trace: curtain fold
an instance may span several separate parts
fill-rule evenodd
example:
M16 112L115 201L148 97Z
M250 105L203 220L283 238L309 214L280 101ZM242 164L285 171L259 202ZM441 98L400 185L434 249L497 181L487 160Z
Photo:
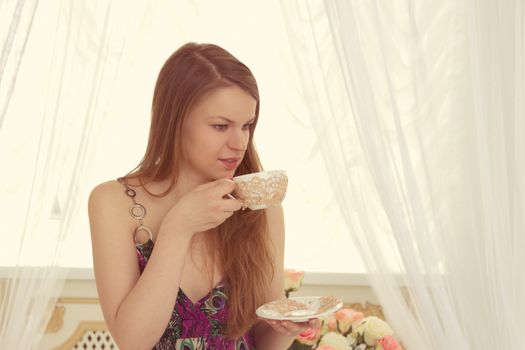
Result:
M369 279L393 327L408 349L489 349L525 346L519 330L525 328L524 279L519 276L525 263L524 216L524 108L523 5L518 1L368 1L325 0L281 2L302 85L301 89L317 133L317 137L339 206L351 236L366 265Z
M0 233L3 249L0 259L1 272L0 305L0 349L32 349L37 348L69 270L60 262L68 239L80 230L78 217L86 215L86 187L94 155L97 136L105 119L116 81L123 67L123 53L134 49L135 41L128 40L130 36L137 40L145 4L130 5L124 2L82 1L39 2L28 0L2 3L0 7L2 50L0 61L0 162L3 166L0 208L2 215L3 227Z
M0 4L0 32L2 35L2 49L0 57L0 97L4 103L0 107L0 130L3 123L16 80L17 73L20 66L20 61L24 53L28 38L31 32L33 22L38 4L37 0L19 0L8 3L8 2Z

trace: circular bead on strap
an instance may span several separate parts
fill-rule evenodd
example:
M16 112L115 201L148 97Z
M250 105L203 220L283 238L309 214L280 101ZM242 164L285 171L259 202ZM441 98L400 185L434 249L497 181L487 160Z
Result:
M151 229L149 227L142 225L141 225L135 229L134 238L135 242L141 244L143 244L147 242L147 240L145 241L141 241L138 236L139 232L142 231L146 232L148 236L148 239L152 241L153 239L153 237Z
M130 207L129 212L132 217L138 220L140 220L144 218L146 214L146 209L140 204L136 203Z

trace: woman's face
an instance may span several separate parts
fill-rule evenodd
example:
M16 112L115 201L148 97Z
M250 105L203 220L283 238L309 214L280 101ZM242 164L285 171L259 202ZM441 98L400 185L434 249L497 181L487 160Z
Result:
M255 119L256 101L252 96L237 86L214 89L202 97L190 112L183 129L183 145L186 155L186 161L182 165L182 173L202 183L226 177L232 177L245 154L250 134L250 126Z

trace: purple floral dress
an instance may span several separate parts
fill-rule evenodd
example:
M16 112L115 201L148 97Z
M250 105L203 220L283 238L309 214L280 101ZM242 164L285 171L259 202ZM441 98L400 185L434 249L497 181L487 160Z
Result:
M158 350L251 350L255 349L252 329L237 340L224 337L228 316L227 297L224 285L220 282L210 293L194 304L184 293L181 288L179 289L175 306L170 320L164 333L154 348ZM155 244L150 240L145 243L136 245L141 274L144 269Z

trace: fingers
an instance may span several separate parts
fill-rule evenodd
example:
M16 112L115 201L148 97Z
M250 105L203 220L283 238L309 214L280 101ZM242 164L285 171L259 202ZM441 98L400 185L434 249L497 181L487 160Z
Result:
M238 185L232 180L228 178L223 178L213 181L209 182L199 186L199 190L207 191L211 191L211 197L215 198L242 199L239 189Z
M240 191L238 184L234 182L234 186L233 195L236 199L238 199L242 200L243 198L243 197Z
M214 195L212 196L218 196L222 197L226 194L234 191L236 184L231 179L225 178L221 178L223 179L218 179L201 185L196 188L200 191L208 191Z
M223 211L229 212L233 212L232 213L241 209L242 207L242 203L240 200L234 199L230 199L228 198L223 200L221 204Z
M311 319L307 322L307 326L311 328L320 328L322 323L320 319L318 318L313 318L315 319Z
M214 193L222 197L233 192L236 188L236 183L229 179L222 179L220 180L216 180L216 184L214 187Z
M242 207L242 201L240 201L236 195L238 188L236 183L229 179L222 179L214 181L213 191L212 198L219 198L223 199L222 204L224 211L230 212L239 211Z
M287 328L284 325L280 324L284 321L266 320L265 320L274 330L280 333L284 334L288 334L289 332ZM284 322L286 322L285 320Z
M220 224L242 208L242 202L230 194L235 190L236 184L232 180L225 178L217 180L198 186L195 192L199 193L201 207L204 205L209 208L208 212L209 224L215 227Z
M299 322L285 321L269 320L265 320L273 329L280 333L290 336L294 337L310 328L316 327L316 325L320 326L320 322L313 320L308 321L310 322Z

